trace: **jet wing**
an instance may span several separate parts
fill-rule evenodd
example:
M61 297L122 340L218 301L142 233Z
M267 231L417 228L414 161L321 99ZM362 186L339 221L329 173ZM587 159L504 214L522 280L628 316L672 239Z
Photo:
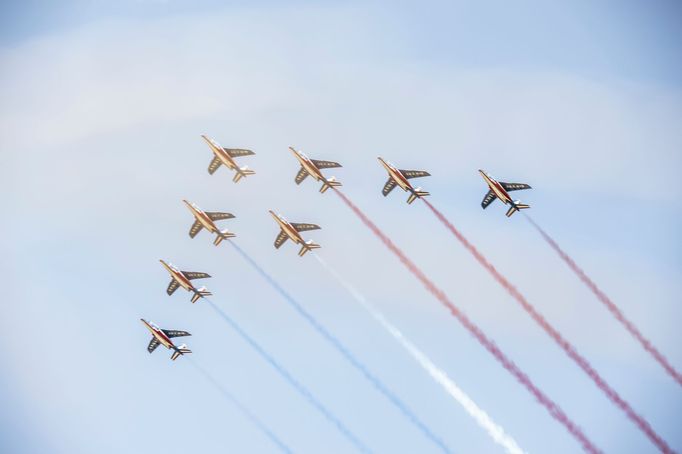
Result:
M315 160L311 159L310 161L319 169L329 168L342 167L339 163L330 161Z
M203 272L201 272L182 271L183 275L189 280L198 279L208 278L212 277L208 274Z
M491 203L496 199L496 197L495 193L491 190L489 190L485 196L481 204L482 208L484 209Z
M285 232L282 229L275 240L274 245L277 250L288 238L288 237Z
M179 283L174 279L173 278L168 286L167 291L168 296L169 295L172 295L177 289L179 287Z
M222 162L220 160L217 156L214 156L214 157L210 163L208 169L209 174L213 174L220 166Z
M301 167L295 178L295 182L296 184L300 184L308 175L308 172L304 169L306 168Z
M226 219L230 219L235 217L233 214L224 212L205 212L205 213L211 220L216 221Z
M200 232L203 227L201 223L197 220L192 225L189 232L189 237L193 238Z
M155 337L152 337L152 338L148 346L148 352L151 353L157 348L160 343L159 342Z
M308 223L290 223L293 228L297 231L300 232L304 231L320 229L321 228L317 225Z
M499 182L502 187L507 191L513 191L518 190L531 189L531 186L527 184L519 183L513 183Z
M187 336L191 336L191 334L185 331L177 330L170 330L162 329L163 332L170 338Z
M247 149L235 149L223 148L223 149L229 156L233 158L243 156L249 155L253 155L256 154L252 151Z
M403 176L407 179L422 177L430 176L430 173L426 172L427 171L411 170L399 170Z
M391 178L389 178L387 182L385 184L381 193L385 196L387 196L396 186L396 182Z

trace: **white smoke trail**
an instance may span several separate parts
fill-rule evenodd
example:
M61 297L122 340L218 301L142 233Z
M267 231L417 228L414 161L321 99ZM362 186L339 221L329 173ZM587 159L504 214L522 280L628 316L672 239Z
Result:
M421 367L454 399L462 406L465 410L488 434L496 443L505 448L509 454L523 454L524 452L512 437L506 433L502 427L493 421L487 413L483 410L437 366L420 350L405 337L399 329L390 323L382 313L367 301L365 297L348 282L333 268L317 254L312 252L316 259L391 336L400 344Z

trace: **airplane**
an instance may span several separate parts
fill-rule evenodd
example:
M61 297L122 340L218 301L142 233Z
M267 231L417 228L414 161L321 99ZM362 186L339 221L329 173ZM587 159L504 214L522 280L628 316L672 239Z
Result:
M328 179L321 173L321 169L327 168L342 167L339 163L330 161L323 161L311 159L306 156L302 152L297 150L292 147L289 147L300 163L301 167L295 178L295 182L298 186L308 175L323 183L319 191L321 194L331 187L341 186L342 184L336 180L334 176L333 176Z
M301 244L301 248L298 255L302 256L307 252L313 249L320 248L321 246L311 241L312 240L306 242L302 237L299 232L311 230L320 229L318 225L306 223L291 223L286 220L282 216L278 215L271 210L269 212L279 225L281 230L275 240L274 245L278 250L287 239L291 239L296 244Z
M242 178L256 173L246 166L240 167L235 163L234 158L244 156L256 154L252 151L247 149L237 149L223 148L214 140L204 135L200 136L206 141L214 154L215 155L209 165L208 172L212 175L218 168L221 164L236 172L232 180L236 183Z
M489 189L481 204L482 208L484 209L497 198L506 205L507 204L511 205L506 214L507 217L509 217L519 210L530 208L530 206L522 203L518 200L513 200L508 193L509 191L531 189L530 185L523 183L513 183L499 182L489 174L479 168L479 172L488 185Z
M195 218L195 221L192 225L189 232L189 237L194 238L203 227L211 233L215 233L216 237L213 244L217 246L225 239L234 238L236 235L226 230L219 230L215 223L215 221L234 218L234 214L223 212L205 212L196 205L185 200L183 201Z
M210 278L211 277L208 273L200 272L180 271L171 264L169 264L162 260L159 260L171 276L171 281L167 289L167 294L170 296L180 287L193 293L191 300L194 304L199 298L213 295L205 287L195 288L191 281L191 280L196 279Z
M190 336L192 335L185 331L160 329L155 323L140 319L149 330L153 336L147 348L148 352L151 353L160 345L173 350L171 358L172 360L176 360L179 356L193 352L184 344L179 345L181 346L175 346L171 339L175 337Z
M387 162L380 157L378 159L387 171L389 175L389 179L385 184L382 191L383 196L387 196L397 185L405 191L410 193L406 203L411 204L416 198L430 195L429 192L424 191L419 187L413 188L407 179L429 176L431 175L427 171L408 170L400 170L396 168L391 164Z

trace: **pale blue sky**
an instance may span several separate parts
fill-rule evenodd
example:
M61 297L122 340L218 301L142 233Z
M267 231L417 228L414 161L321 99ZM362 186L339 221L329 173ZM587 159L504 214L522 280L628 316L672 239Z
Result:
M148 335L138 318L194 333L187 340L194 358L297 452L352 452L346 440L201 302L191 306L186 293L165 296L168 277L157 261L164 257L184 269L209 272L213 301L231 315L376 452L436 452L431 444L302 320L228 247L215 248L205 231L192 241L187 235L192 218L180 201L185 197L207 210L233 212L238 218L226 222L238 242L387 384L456 452L502 452L472 420L428 378L310 257L297 258L293 246L271 247L278 230L266 210L275 209L293 221L319 223L323 229L308 236L323 246L319 254L349 279L529 452L576 453L579 445L424 290L332 194L319 195L314 183L293 184L297 166L287 147L298 146L314 158L340 161L345 167L333 171L349 194L606 452L654 452L653 447L418 203L407 207L403 193L380 196L386 174L375 159L380 154L400 167L429 169L433 176L419 182L432 193L431 198L675 449L682 450L682 391L615 321L519 216L508 220L498 203L484 211L478 206L486 190L476 170L482 167L504 180L528 181L535 188L519 196L532 205L531 214L565 247L678 368L682 368L680 329L682 186L677 178L681 166L680 7L674 2L550 2L328 3L127 1L123 2L29 2L1 6L0 40L0 188L5 196L5 221L0 229L0 270L8 279L0 327L5 362L0 379L0 452L275 452L272 444L181 358L171 363L165 350L147 354ZM243 159L258 174L236 185L224 168L209 177L210 152L199 136L206 133L226 146L251 147L257 156Z

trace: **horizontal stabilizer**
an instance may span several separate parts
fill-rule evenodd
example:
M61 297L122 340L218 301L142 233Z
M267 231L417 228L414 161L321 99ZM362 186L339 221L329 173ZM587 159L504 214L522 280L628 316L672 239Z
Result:
M200 288L195 290L195 292L192 297L191 302L194 303L200 298L210 296L212 296L212 293L205 288L207 287L202 287Z
M192 352L185 344L183 344L178 347L174 351L171 357L172 360L176 360L180 355L189 354L193 353Z
M422 188L417 188L412 192L411 192L407 200L407 203L410 204L417 198L418 198L431 195L430 194L430 193L421 189Z
M233 176L233 182L237 183L239 181L246 176L255 174L255 171L252 170L245 166L240 168L236 171L234 178Z
M335 187L342 186L342 182L336 181L335 177L332 176L332 177L326 180L323 184L320 189L320 193L324 193L331 187Z
M511 217L514 213L522 209L527 209L531 207L527 204L523 204L518 201L515 201L509 209L506 214L507 217Z
M214 241L214 245L218 246L224 239L227 239L232 238L236 236L234 233L230 232L227 230L223 230L218 233Z
M315 243L311 241L308 241L303 244L298 254L298 255L302 257L307 252L313 249L316 249L321 247L320 245Z

